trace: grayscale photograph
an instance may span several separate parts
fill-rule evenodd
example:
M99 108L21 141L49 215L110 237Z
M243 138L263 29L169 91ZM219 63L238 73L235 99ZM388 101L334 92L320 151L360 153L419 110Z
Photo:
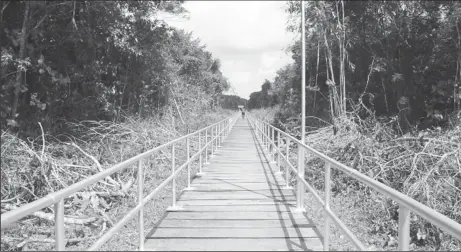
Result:
M1 0L0 31L1 223L1 251L372 251L461 251L461 1L449 0L356 0L220 1L170 0Z

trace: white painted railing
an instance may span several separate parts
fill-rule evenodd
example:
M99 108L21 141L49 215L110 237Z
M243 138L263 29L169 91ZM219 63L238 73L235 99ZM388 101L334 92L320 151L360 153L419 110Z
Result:
M238 118L239 114L237 114L232 117L224 120L183 136L157 147L140 154L116 165L56 192L51 193L44 197L24 205L14 210L6 212L1 215L1 227L2 229L8 225L39 210L49 206L54 205L55 224L55 244L56 250L60 251L65 250L66 242L64 226L64 199L69 196L83 189L104 179L114 173L124 170L137 162L138 190L138 205L129 212L94 243L88 250L97 250L106 242L129 221L138 213L139 249L143 251L145 237L144 232L144 205L151 200L162 189L170 182L172 182L172 206L168 209L173 210L178 207L176 204L176 178L180 171L187 167L188 173L188 187L190 190L190 163L198 159L199 165L199 173L202 173L202 157L205 157L205 165L208 161L208 151L213 155L216 150L227 136L234 125ZM171 162L172 174L151 192L145 198L143 194L144 184L144 173L143 160L152 155L170 146L172 150ZM186 151L187 161L178 167L176 167L175 160L175 145L182 141L186 141ZM190 156L190 141L193 136L198 136L198 142L199 150L194 155ZM202 144L202 138L204 138L204 142Z
M367 250L363 244L335 214L330 208L329 204L330 200L331 184L331 168L338 169L350 177L355 179L399 203L398 249L401 251L409 250L410 236L410 211L414 212L444 231L461 241L461 224L453 220L431 208L369 177L368 176L333 159L305 144L287 133L280 130L266 122L259 119L247 112L249 122L255 133L259 142L264 148L270 152L270 158L272 161L277 153L277 166L280 172L281 160L282 158L285 165L286 186L289 187L289 168L296 174L297 182L297 210L305 209L303 200L305 191L304 185L308 190L323 207L324 213L324 251L329 250L329 225L330 219L334 221L359 250ZM303 152L307 151L317 157L324 161L325 176L324 199L321 198L316 191L304 178L304 166L305 162ZM289 148L290 141L297 145L298 149L298 164L296 169L290 162L288 158L290 149ZM285 141L286 148L284 156L281 146L283 138Z

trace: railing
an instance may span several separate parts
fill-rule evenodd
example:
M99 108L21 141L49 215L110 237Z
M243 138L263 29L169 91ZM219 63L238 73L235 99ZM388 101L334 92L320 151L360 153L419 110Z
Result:
M60 251L65 250L66 243L64 225L64 199L69 196L101 180L138 162L137 170L138 190L138 203L136 207L131 210L120 220L116 223L87 250L97 250L130 220L138 213L139 245L139 249L143 251L144 245L144 205L151 200L163 188L170 182L172 182L172 206L168 209L173 210L178 209L176 202L176 177L180 171L187 167L188 173L188 187L185 189L190 189L190 163L198 158L199 166L199 173L202 173L202 156L206 159L204 164L208 164L208 153L210 149L212 155L229 133L237 120L238 114L236 115L176 139L147 151L89 177L66 188L56 192L51 193L44 197L24 205L14 210L1 214L1 227L3 228L12 223L37 211L54 204L55 230L55 244L56 250ZM171 146L172 151L171 162L172 174L144 198L143 192L144 188L144 173L143 160L157 152ZM175 162L175 145L181 141L186 141L186 151L187 161L177 168ZM198 135L198 140L199 150L194 155L190 156L190 138ZM202 144L202 137L204 137L204 144Z
M331 168L335 168L343 172L350 177L355 179L399 203L398 247L399 251L409 250L410 236L410 211L412 211L459 240L461 240L461 224L409 197L371 178L366 175L335 160L319 152L290 135L259 119L248 113L248 117L250 124L263 148L269 151L271 160L275 160L274 157L277 153L277 166L280 173L281 157L285 165L286 187L289 188L289 179L290 171L286 168L288 167L296 174L297 182L297 205L296 210L300 211L304 211L304 204L303 200L305 191L304 186L323 207L324 215L324 251L329 250L329 224L331 218L354 244L360 250L366 250L366 248L339 218L332 211L329 207L331 187ZM304 152L307 151L324 161L325 176L324 199L321 198L316 191L304 178ZM298 165L297 170L289 161L289 146L291 140L298 148ZM282 138L284 138L286 146L285 156L281 147Z

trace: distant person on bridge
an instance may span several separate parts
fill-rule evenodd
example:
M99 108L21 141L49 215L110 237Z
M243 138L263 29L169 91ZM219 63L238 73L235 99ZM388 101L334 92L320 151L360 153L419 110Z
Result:
M241 109L242 117L242 119L245 119L245 110L243 109Z

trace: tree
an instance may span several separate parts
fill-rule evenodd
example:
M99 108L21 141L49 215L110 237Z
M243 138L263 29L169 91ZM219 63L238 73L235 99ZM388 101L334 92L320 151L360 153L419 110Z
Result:
M28 128L28 124L41 120L44 127L59 130L66 121L93 119L120 120L122 114L134 114L143 117L158 113L170 106L179 113L181 109L196 110L217 106L221 94L231 86L220 70L220 63L198 40L192 38L192 34L170 27L164 22L156 18L159 11L165 11L179 15L185 12L181 5L183 1L113 1L109 2L53 1L11 1L2 3L2 22L0 39L2 44L1 77L3 85L0 91L1 123L17 130Z

